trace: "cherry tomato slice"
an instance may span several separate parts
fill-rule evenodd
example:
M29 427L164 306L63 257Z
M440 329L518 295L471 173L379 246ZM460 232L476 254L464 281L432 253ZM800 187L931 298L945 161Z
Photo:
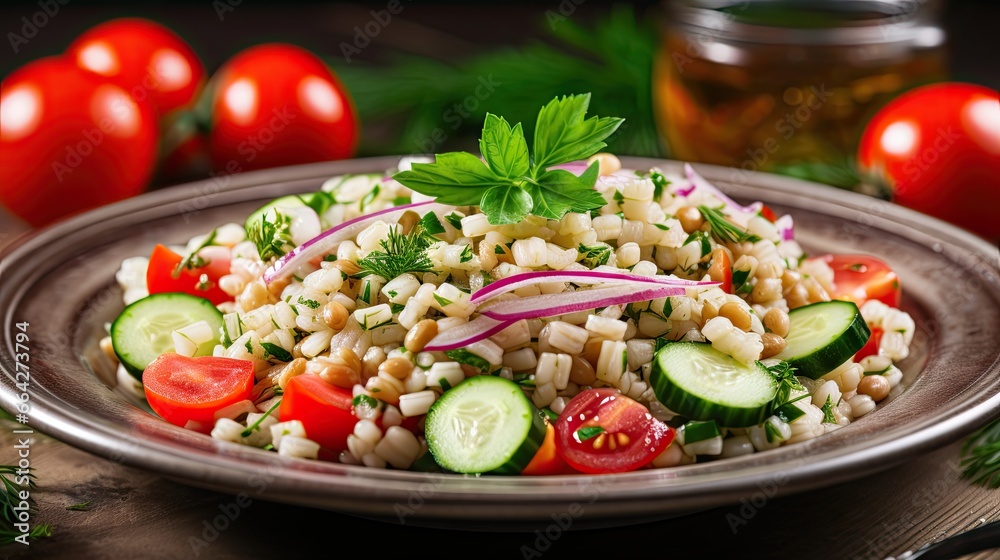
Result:
M230 273L230 261L228 251L220 247L207 247L198 253L205 265L198 267L184 268L175 276L178 267L184 258L159 243L152 252L147 270L147 287L150 294L174 292L181 292L207 299L216 305L234 299L218 287L219 278Z
M770 208L764 204L759 212L762 217L769 221L773 223L777 220L777 216L775 212Z
M831 254L814 258L825 261L834 270L835 293L830 294L832 298L856 302L859 307L867 300L874 299L894 307L899 307L901 299L901 289L899 279L893 270L884 262L871 256L847 254Z
M614 389L603 388L585 390L572 399L566 406L555 425L557 451L567 464L580 472L592 474L633 471L649 463L665 449L674 438L675 430L653 417L645 407Z
M539 476L565 474L573 472L558 453L556 443L556 434L555 429L552 424L547 424L545 437L541 446L534 457L520 474L527 476Z
M727 293L732 293L733 287L732 277L733 273L731 261L728 253L723 248L718 248L713 251L709 271L709 275L712 280L721 282L720 288Z
M853 360L857 362L866 357L878 355L878 350L881 338L884 332L882 328L876 327L871 329L871 334L867 342L855 355Z
M336 453L347 449L347 439L353 432L358 419L352 412L353 395L350 390L340 388L323 381L319 376L308 374L291 378L285 388L279 411L281 421L298 420L302 422L308 438Z
M152 410L169 423L183 427L190 422L196 422L209 429L214 423L214 413L227 406L249 398L254 384L254 365L251 361L220 357L200 357L190 358L174 353L165 353L152 362L143 372L142 379L147 400Z

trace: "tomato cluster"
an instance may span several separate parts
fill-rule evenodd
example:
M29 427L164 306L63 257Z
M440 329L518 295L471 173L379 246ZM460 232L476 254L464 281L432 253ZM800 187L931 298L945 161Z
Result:
M63 55L33 61L4 78L0 98L0 203L33 226L42 226L69 215L134 196L146 188L158 167L164 179L191 174L198 162L210 161L215 170L225 173L351 157L356 149L359 125L353 101L336 76L317 56L296 46L281 44L260 45L237 54L209 82L204 65L190 46L170 29L146 19L128 18L101 23L76 38ZM212 107L209 115L197 108Z

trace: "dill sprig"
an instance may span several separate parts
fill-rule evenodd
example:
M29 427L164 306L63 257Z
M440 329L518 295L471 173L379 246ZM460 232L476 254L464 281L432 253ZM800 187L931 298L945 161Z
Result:
M19 522L16 512L13 508L21 502L19 494L24 488L9 477L15 477L22 476L27 478L29 491L36 488L36 476L30 472L31 468L26 469L27 473L18 474L18 467L14 465L0 465L0 481L3 485L0 489L0 514L3 518L0 522L0 546L13 543L22 533L14 529L14 524ZM52 536L52 526L48 524L38 524L32 527L28 535L28 539L34 539ZM37 512L37 507L31 499L28 512L32 515Z
M382 250L372 251L357 263L363 269L355 276L360 277L374 274L386 279L391 280L403 274L412 272L423 273L433 271L433 264L427 255L427 251L433 239L418 226L413 229L409 234L402 234L395 229L391 229L387 238L380 242Z
M755 242L760 241L760 237L741 229L727 219L720 209L713 208L703 205L699 205L698 209L704 219L711 227L711 232L716 239L722 243L738 243L746 241Z
M272 208L257 220L247 224L246 229L247 237L257 247L260 258L265 262L272 258L280 258L293 248L290 230L291 222L291 216L284 214L276 208Z
M1000 420L995 420L970 436L962 448L960 465L963 469L962 476L974 483L992 488L1000 488Z
M788 362L782 361L772 366L765 366L778 383L778 389L774 401L774 409L787 402L792 390L796 390L801 391L805 389L797 379L794 372L797 370Z

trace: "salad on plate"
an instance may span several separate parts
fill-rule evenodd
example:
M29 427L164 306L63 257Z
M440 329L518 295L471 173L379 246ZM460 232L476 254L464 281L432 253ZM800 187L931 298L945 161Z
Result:
M488 113L480 142L481 156L463 152L401 158L397 170L331 178L318 191L279 197L250 214L243 224L221 224L180 246L158 245L147 255L125 259L117 276L127 305L101 345L119 364L119 386L142 397L163 420L230 442L299 457L372 467L472 474L541 475L620 472L670 467L761 452L821 436L863 417L898 387L903 375L894 363L906 358L916 325L901 309L899 280L885 262L867 255L806 255L795 239L794 222L760 203L741 206L687 165L682 169L622 169L618 157L601 151L622 120L587 116L589 94L556 98L540 109L531 150L520 126Z

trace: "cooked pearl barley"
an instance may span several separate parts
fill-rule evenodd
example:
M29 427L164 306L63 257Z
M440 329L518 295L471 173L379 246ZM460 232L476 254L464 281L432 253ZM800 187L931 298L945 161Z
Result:
M288 436L304 438L307 437L304 426L300 420L292 420L291 421L281 422L275 424L270 427L272 444L276 448L280 450L283 438Z
M339 270L329 270L321 269L307 275L303 281L304 287L326 293L331 293L339 291L343 285L344 280L342 275Z
M375 447L374 453L383 459L389 464L398 469L408 469L413 462L421 455L421 444L411 432L398 426L392 426L387 430L385 435Z
M818 407L824 406L828 399L835 404L839 402L842 395L835 381L827 381L818 387L812 395L812 404Z
M612 340L623 340L627 326L625 322L617 320L617 318L609 318L597 315L588 315L585 329L596 337L604 338ZM620 314L621 307L614 306ZM580 352L574 352L575 355Z
M441 381L445 380L451 387L456 385L465 379L465 375L461 368L461 364L454 362L436 362L431 367L427 375L427 387L442 387Z
M370 453L365 455L361 458L362 462L366 467L373 468L386 468L386 461L374 453Z
M544 352L539 358L536 369L535 380L537 385L541 385L552 383L557 391L566 389L570 376L572 365L572 357L567 354L556 354Z
M863 394L858 394L847 401L851 408L852 414L854 418L859 418L876 409L876 403L869 395Z
M545 241L537 237L531 237L527 239L519 239L515 241L512 247L512 253L517 266L526 267L540 267L545 265L547 254Z
M304 437L290 436L286 436L282 439L281 446L278 448L280 456L313 459L317 459L320 446L319 444Z
M537 386L531 396L533 403L539 408L543 408L550 405L557 396L557 391L553 383L548 383Z
M311 359L319 355L329 348L331 340L334 334L332 330L326 329L327 330L318 331L308 336L303 342L300 350L304 358Z
M597 234L597 239L600 241L617 240L622 235L623 223L623 219L614 213L609 215L603 215L593 218L593 226Z
M469 344L466 348L467 351L477 356L486 360L491 366L495 367L502 364L504 354L503 349L488 339Z
M737 435L723 440L723 448L719 458L727 458L751 454L755 451L748 435Z
M235 443L243 443L243 439L241 434L246 428L244 425L229 418L219 418L216 422L210 434L212 438L223 441L227 441Z
M666 468L693 463L696 459L685 454L682 447L678 442L674 441L659 455L650 464L656 468Z
M435 392L431 390L423 390L417 392L401 395L400 399L399 408L403 416L410 417L419 416L427 413L436 400L437 396Z
M489 224L486 214L475 214L461 218L462 232L463 236L471 238L483 236L488 232L492 230L493 226Z
M591 165L595 161L599 162L599 175L603 176L607 175L611 175L621 169L621 163L618 157L612 154L602 152L594 155L587 159L587 166Z
M387 428L389 427L398 426L403 422L403 416L397 407L392 405L387 405L382 418L382 425Z
M749 364L760 358L763 348L763 344L760 337L754 333L747 333L735 328L727 318L719 316L712 319L703 326L702 332L705 337L712 342L714 348L733 357L739 361Z

